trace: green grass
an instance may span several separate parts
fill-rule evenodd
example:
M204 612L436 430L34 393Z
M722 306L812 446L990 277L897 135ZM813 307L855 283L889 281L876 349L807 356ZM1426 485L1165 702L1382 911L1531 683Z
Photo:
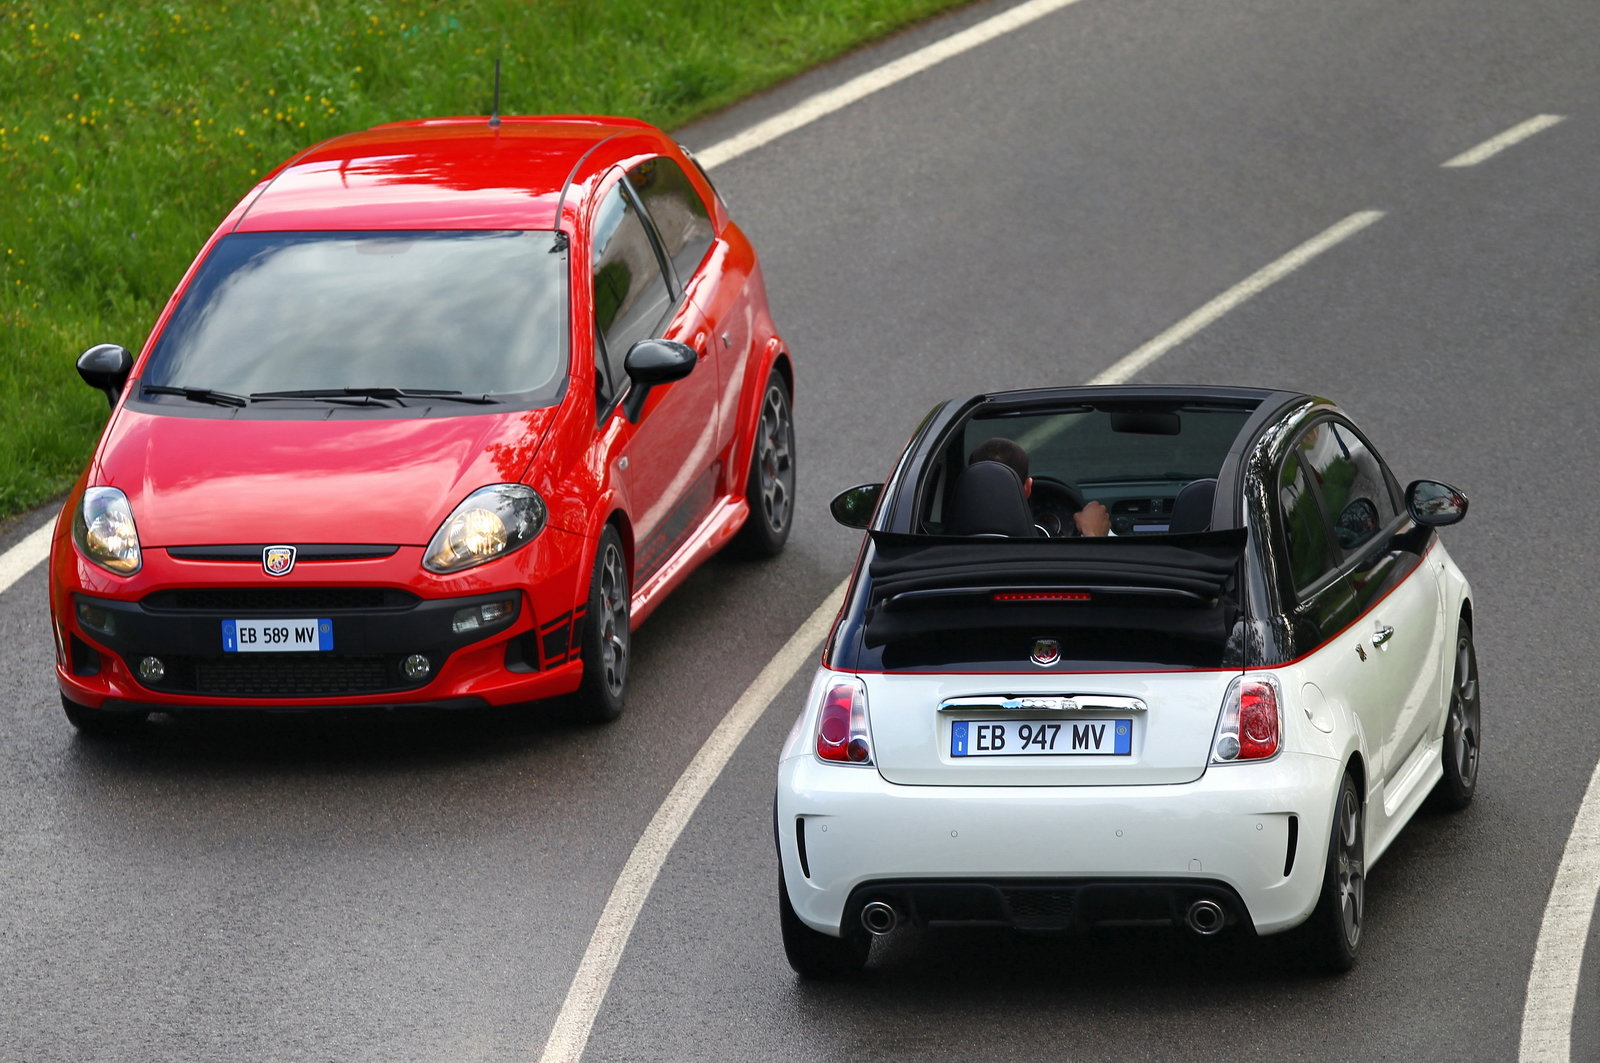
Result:
M279 161L322 138L392 120L489 111L495 57L503 62L502 113L627 113L672 128L961 0L473 0L457 4L347 0L285 0L275 3L149 2L145 0L39 3L9 1L0 7L0 444L0 519L55 497L73 481L105 420L105 401L77 378L73 359L94 342L118 342L136 351L193 255L227 210Z

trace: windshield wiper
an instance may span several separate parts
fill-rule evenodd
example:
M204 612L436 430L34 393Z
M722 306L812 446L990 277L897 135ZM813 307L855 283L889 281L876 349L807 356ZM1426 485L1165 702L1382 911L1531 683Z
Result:
M249 404L250 399L243 396L208 388L172 386L166 385L143 385L141 391L146 394L178 395L193 401L231 407L243 407Z
M429 389L408 389L376 386L294 390L252 393L250 400L295 399L368 399L391 400L406 406L405 400L437 400L475 404L493 404L499 401L487 395L465 395L458 391Z

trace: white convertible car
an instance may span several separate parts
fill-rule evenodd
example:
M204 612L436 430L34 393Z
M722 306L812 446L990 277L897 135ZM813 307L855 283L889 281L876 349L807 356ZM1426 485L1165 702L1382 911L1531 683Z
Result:
M1248 388L1086 387L1003 392L943 403L925 419L885 484L855 487L833 500L835 518L868 531L848 594L802 712L782 750L775 809L781 927L789 962L804 977L825 977L861 968L875 938L901 926L994 925L1041 932L1157 922L1212 936L1234 926L1259 935L1294 932L1317 965L1347 970L1361 942L1366 872L1425 801L1460 810L1472 800L1478 763L1480 717L1471 589L1436 532L1466 515L1467 499L1454 486L1422 479L1402 488L1368 440L1332 402L1307 395Z

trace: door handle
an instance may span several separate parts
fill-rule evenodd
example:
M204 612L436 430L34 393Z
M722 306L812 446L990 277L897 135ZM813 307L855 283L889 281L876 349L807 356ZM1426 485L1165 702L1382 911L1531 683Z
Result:
M1372 645L1377 646L1382 645L1391 639L1394 634L1394 628L1389 625L1384 625L1380 624L1375 631L1372 637Z

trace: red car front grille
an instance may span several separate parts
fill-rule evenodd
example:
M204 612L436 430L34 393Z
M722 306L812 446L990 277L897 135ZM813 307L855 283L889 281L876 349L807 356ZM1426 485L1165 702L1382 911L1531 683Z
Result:
M226 613L231 616L244 617L259 613L301 612L308 615L345 610L404 609L416 605L421 599L409 592L379 587L303 587L239 588L217 587L213 588L190 588L156 592L146 597L141 604L147 609L158 612Z
M247 697L334 697L408 690L418 685L405 679L399 669L399 655L357 655L335 654L302 655L277 654L231 655L216 657L165 657L168 670L159 690L207 696Z

